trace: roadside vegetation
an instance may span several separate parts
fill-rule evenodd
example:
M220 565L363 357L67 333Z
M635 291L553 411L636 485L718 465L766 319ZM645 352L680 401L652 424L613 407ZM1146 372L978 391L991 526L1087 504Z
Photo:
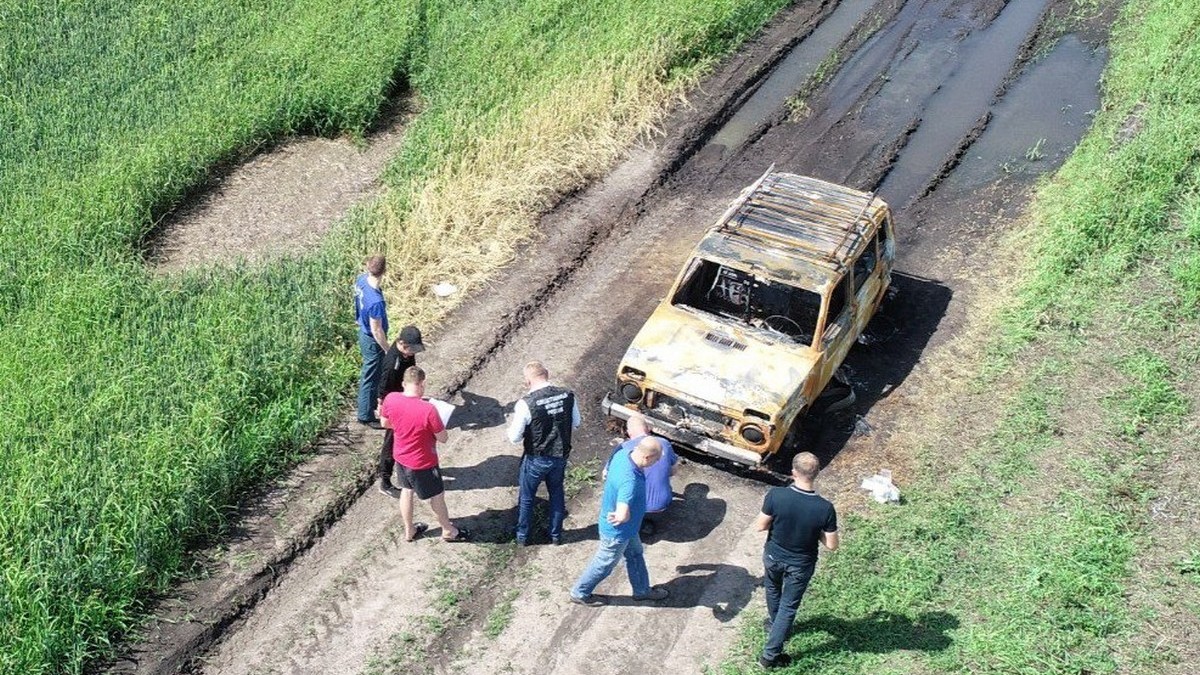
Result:
M785 672L860 673L1188 673L1200 662L1195 640L1200 582L1196 572L1199 501L1194 494L1198 432L1193 418L1200 396L1194 383L1200 349L1200 103L1194 93L1200 73L1200 6L1189 0L1130 0L1119 21L1104 82L1104 102L1087 137L1060 171L1040 186L1027 227L1007 239L995 279L980 280L1000 301L978 310L954 351L976 353L973 360L948 359L931 375L945 390L927 413L894 439L915 450L914 476L901 506L866 510L845 519L843 549L824 558L787 648L798 660ZM743 641L721 670L744 673L762 645L762 629L748 622Z
M650 132L666 106L718 55L733 47L783 4L782 0L684 0L577 3L549 0L510 2L268 0L251 7L207 0L168 5L152 2L8 3L0 10L0 442L0 673L81 672L135 625L144 602L179 570L188 547L216 533L247 486L280 472L337 414L355 370L346 286L364 252L383 247L397 269L414 269L388 292L405 298L435 278L469 288L511 255L540 208L601 170L639 134ZM385 179L386 195L358 212L317 251L252 267L233 265L159 277L146 270L140 254L159 219L218 167L291 133L363 134L393 93L413 88L423 107ZM445 308L421 301L395 306L398 313L429 323Z

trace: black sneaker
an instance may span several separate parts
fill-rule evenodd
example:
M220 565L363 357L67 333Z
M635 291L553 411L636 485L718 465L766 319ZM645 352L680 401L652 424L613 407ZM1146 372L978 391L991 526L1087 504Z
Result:
M594 594L590 594L582 597L578 597L571 595L570 599L572 603L590 607L599 607L607 604L606 600Z
M388 482L381 481L377 486L378 491L386 496L393 498L399 498L401 491Z
M373 429L379 430L383 428L379 420L377 419L371 419L369 420L357 420L359 424L367 427Z
M765 657L760 655L758 659L758 664L763 668L768 670L772 669L785 667L791 664L792 660L788 654L781 654L772 659L768 659Z

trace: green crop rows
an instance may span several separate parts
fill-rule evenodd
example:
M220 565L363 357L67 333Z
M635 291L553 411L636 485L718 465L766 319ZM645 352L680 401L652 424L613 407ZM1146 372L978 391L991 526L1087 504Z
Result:
M137 621L141 601L177 573L188 546L214 533L246 487L285 467L342 407L355 368L348 325L346 285L363 251L374 246L377 218L366 212L340 227L319 250L256 267L234 266L158 278L145 269L140 252L157 219L217 167L270 140L297 132L360 134L394 92L413 87L425 106L385 182L401 196L431 172L465 152L475 135L588 71L579 66L595 59L634 60L653 49L659 62L647 64L663 79L691 72L756 28L782 3L778 0L680 0L590 3L544 0L475 2L319 0L46 3L19 0L0 9L0 673L80 672Z

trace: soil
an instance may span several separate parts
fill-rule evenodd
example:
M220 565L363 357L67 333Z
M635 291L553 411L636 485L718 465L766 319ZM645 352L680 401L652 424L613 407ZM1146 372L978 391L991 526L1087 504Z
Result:
M570 504L566 545L511 549L520 451L503 438L504 411L521 393L520 368L530 358L545 360L555 381L576 389L585 418L574 443L573 466L594 469L616 439L598 410L625 347L666 290L702 232L740 190L770 167L877 191L894 206L899 248L895 294L871 328L875 343L855 348L846 361L858 398L852 411L807 421L802 439L827 462L818 486L843 512L861 508L867 497L857 484L880 467L890 467L901 490L914 465L887 441L895 427L941 386L927 365L955 356L946 346L989 281L979 270L992 269L990 242L1019 218L1033 181L1066 158L1096 110L1108 17L1102 15L1061 41L1061 18L1070 0L847 0L795 4L722 65L664 125L665 136L633 150L607 177L566 199L541 219L542 235L481 293L454 310L420 358L434 394L459 404L449 441L440 449L451 515L481 543L443 544L436 526L417 542L404 542L397 503L369 487L380 434L343 421L287 479L247 502L238 533L200 558L198 576L159 604L155 619L112 672L289 673L418 672L696 672L723 659L746 617L761 616L761 535L750 528L767 486L752 477L692 456L674 480L677 498L646 548L652 580L672 592L668 601L643 606L632 601L622 572L599 587L613 602L602 610L571 605L566 590L595 549L596 496L585 479ZM830 49L849 46L836 72L815 89L805 88ZM240 203L268 212L279 209L286 186L261 190ZM788 114L788 97L804 89L809 115ZM308 182L292 169L263 179ZM225 196L213 195L204 209L223 214Z
M261 149L244 162L217 168L197 198L166 214L146 240L146 258L155 271L163 274L203 265L226 264L240 260L255 261L311 251L333 224L346 215L352 207L377 193L380 175L403 141L404 131L415 113L414 100L399 98L388 108L378 126L363 139L302 137Z

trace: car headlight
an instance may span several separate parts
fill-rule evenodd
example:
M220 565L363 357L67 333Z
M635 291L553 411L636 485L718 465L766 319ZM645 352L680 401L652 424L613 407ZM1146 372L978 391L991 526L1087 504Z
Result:
M764 444L767 439L767 434L765 429L757 424L751 423L742 426L740 433L741 437L747 442L756 446Z
M636 403L640 402L643 396L643 390L639 385L633 382L625 382L620 387L620 391L623 398L629 403Z

